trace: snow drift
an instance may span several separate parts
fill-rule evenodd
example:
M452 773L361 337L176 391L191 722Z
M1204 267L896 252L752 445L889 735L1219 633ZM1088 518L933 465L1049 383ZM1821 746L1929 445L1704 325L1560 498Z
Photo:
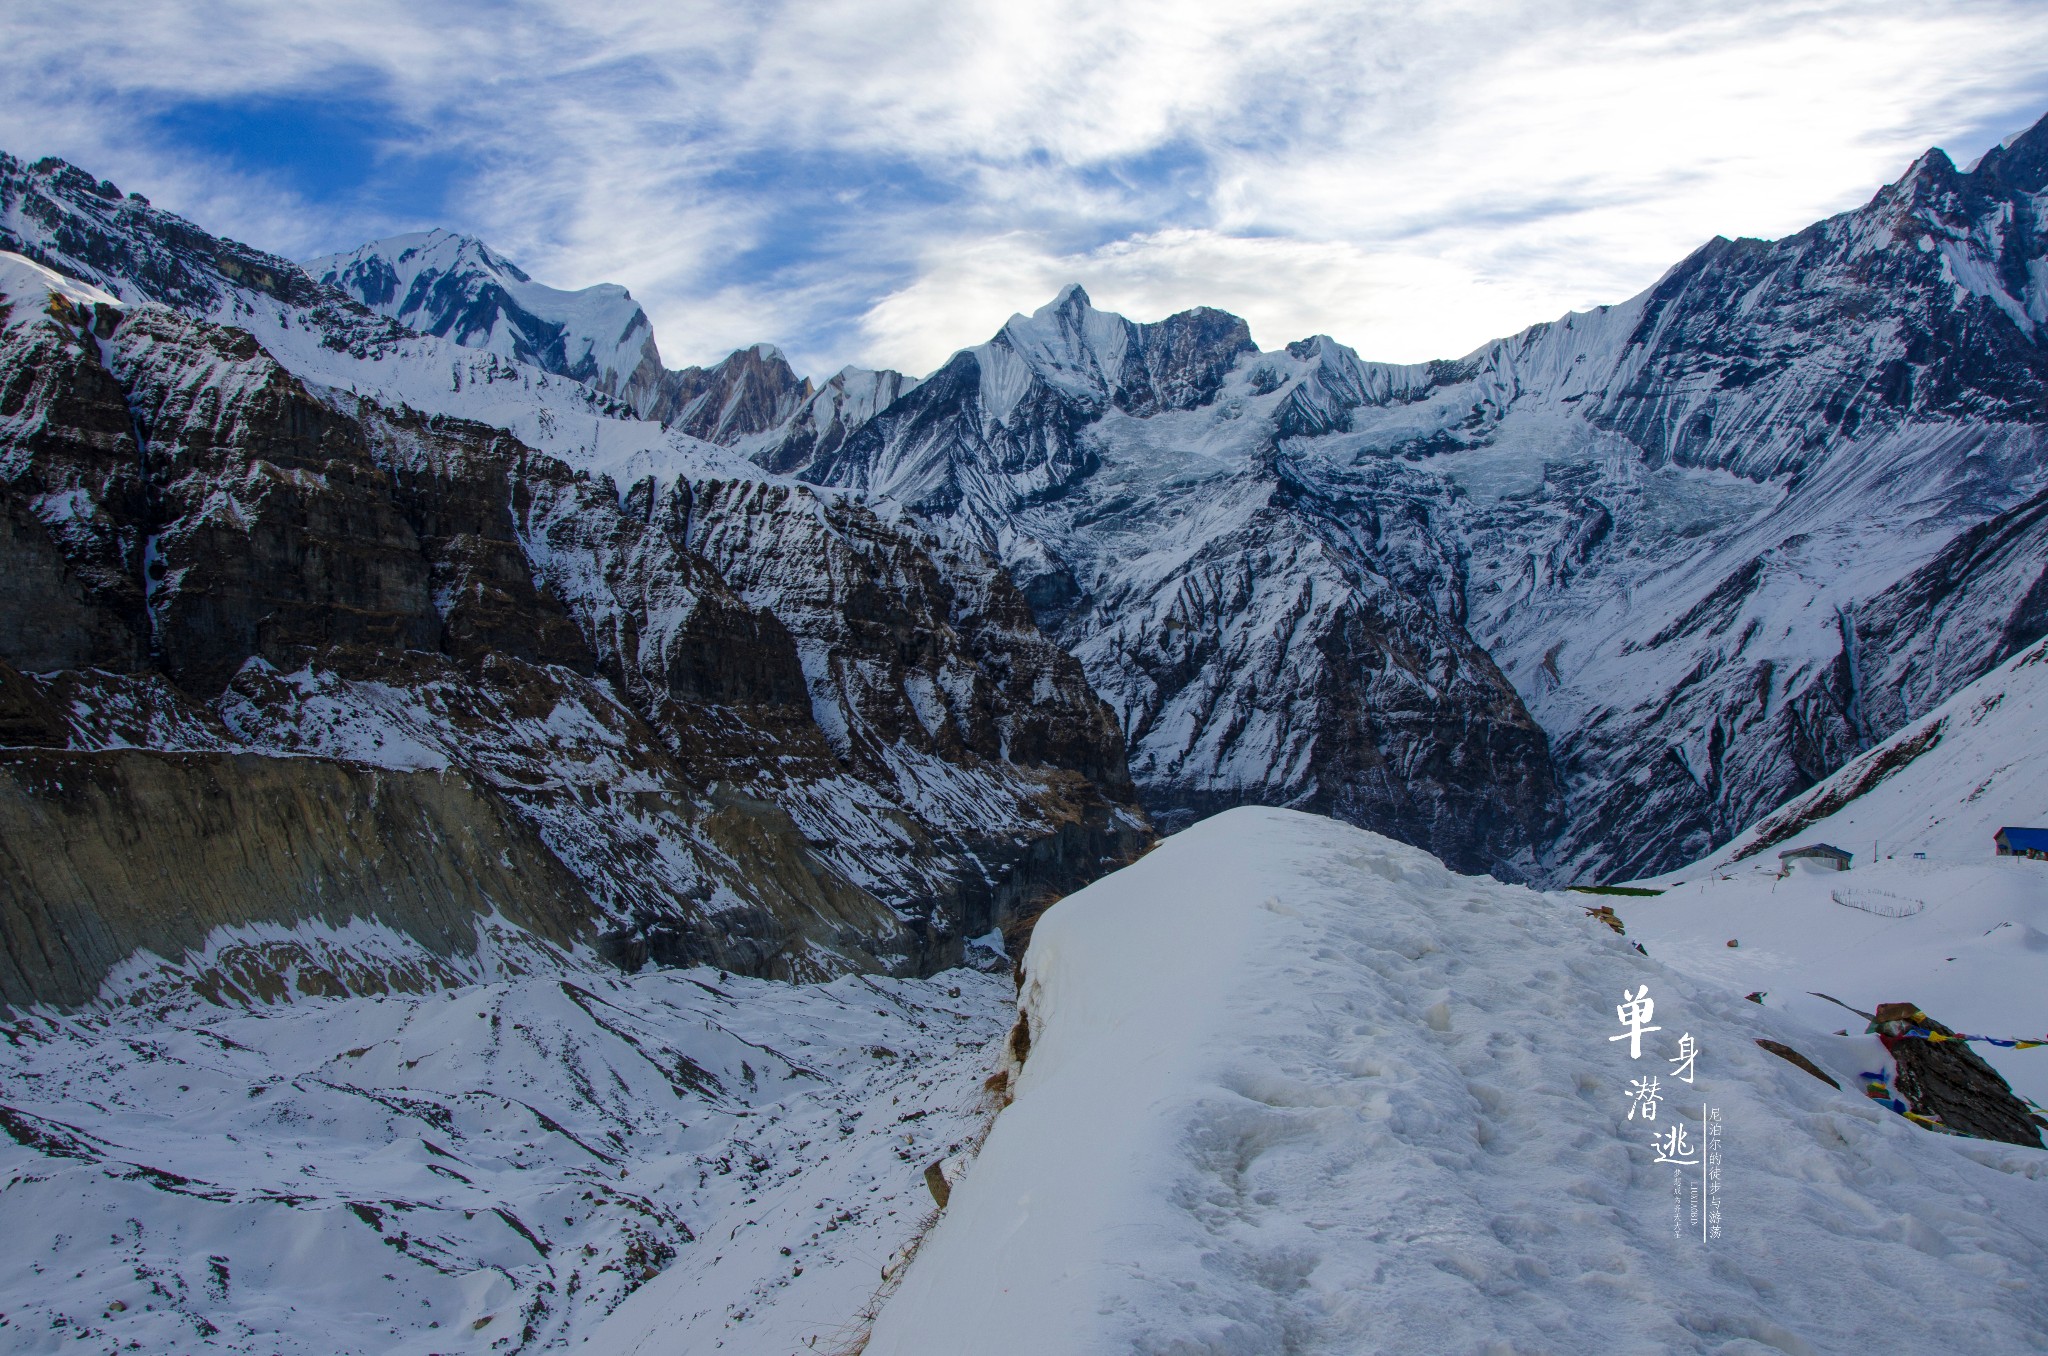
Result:
M1565 898L1453 874L1419 851L1332 821L1275 809L1241 809L1208 820L1050 910L1028 951L1022 1006L1032 1039L1015 1096L874 1330L867 1356L952 1354L1556 1351L1857 1351L1871 1346L1989 1353L2044 1349L2048 1304L2035 1281L2048 1263L2048 1158L2037 1152L1932 1135L1757 1048L1758 1037L1811 1043L1787 1018L1675 973L1586 917ZM1671 1082L1658 1129L1717 1107L1725 1127L1721 1237L1704 1239L1698 1218L1661 1165L1625 1090L1634 1078L1661 1073L1681 1032L1698 1040L1697 1083ZM1640 1062L1614 1041L1618 1000L1644 985L1658 1004Z

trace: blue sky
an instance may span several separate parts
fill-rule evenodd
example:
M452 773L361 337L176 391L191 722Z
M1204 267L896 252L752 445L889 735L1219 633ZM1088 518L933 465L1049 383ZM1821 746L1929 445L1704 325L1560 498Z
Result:
M1387 360L1452 355L1562 311L1626 298L1713 234L1779 235L1864 200L1931 144L1967 160L2048 110L2048 6L2011 0L1550 3L1460 0L1421 4L1185 0L694 4L552 0L359 0L318 8L238 0L88 3L0 10L0 147L28 157L56 153L221 233L301 258L436 224L472 233L554 286L623 282L652 313L665 358L681 365L765 338L820 375L850 361L924 371L1076 280L1101 304L1147 320L1198 303L1237 310L1267 347L1323 331Z

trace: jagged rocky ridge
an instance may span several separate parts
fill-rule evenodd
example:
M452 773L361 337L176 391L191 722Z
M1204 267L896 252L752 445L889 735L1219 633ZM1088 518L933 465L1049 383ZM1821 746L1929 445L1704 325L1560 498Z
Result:
M682 442L633 454L652 471L622 486L491 427L361 395L293 373L250 332L153 302L131 277L126 301L20 259L6 265L0 432L7 575L26 584L0 600L8 741L40 750L8 759L7 1002L89 998L138 946L204 989L260 993L265 957L309 992L437 982L566 947L590 946L625 964L702 962L797 979L853 968L916 971L959 960L965 938L1143 843L1115 728L1073 660L1038 634L1022 597L985 554L941 542L912 520L788 482L708 475ZM411 356L378 318L332 295L336 361L356 369ZM5 218L20 222L95 187L63 166L11 167ZM448 861L441 889L393 890L417 865L379 863L364 844L416 828ZM405 959L364 972L329 935L355 917L385 925ZM119 238L178 245L175 219L95 192ZM223 879L213 868L228 843L277 839L286 858ZM172 254L155 287L230 259L219 244ZM267 302L221 281L216 309L246 316ZM124 894L138 869L154 883L138 900ZM169 810L182 800L211 808L194 819ZM292 802L321 802L293 829Z

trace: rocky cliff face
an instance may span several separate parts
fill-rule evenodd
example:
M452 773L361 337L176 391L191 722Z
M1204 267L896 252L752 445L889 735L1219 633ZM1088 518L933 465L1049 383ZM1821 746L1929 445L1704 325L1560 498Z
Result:
M1490 346L1406 413L1371 413L1361 426L1425 425L1445 446L1431 461L1469 492L1474 514L1474 623L1551 733L1567 783L1584 789L1552 856L1572 875L1611 877L1668 868L1695 857L2010 654L2029 632L2022 604L2047 558L2014 513L2039 490L2044 470L2042 304L2033 263L2041 254L2042 126L1964 175L1934 151L1867 205L1780 242L1713 242L1635 301Z
M216 1002L264 1001L292 995L415 991L553 963L569 948L593 943L604 919L578 881L501 802L455 771L400 771L335 760L118 749L92 752L0 750L0 992L0 1003L75 1006L107 993L133 1003L190 989Z
M1114 725L1071 658L1043 638L993 560L801 486L650 473L628 486L568 466L493 428L306 386L250 335L162 307L67 300L26 262L14 266L0 348L0 491L9 574L45 585L0 598L9 730L40 759L16 787L10 842L33 842L54 824L65 847L22 860L7 882L6 914L43 948L11 971L9 1001L77 1002L131 949L148 947L174 966L245 925L357 918L474 967L484 920L551 944L591 944L622 963L701 962L798 979L854 968L911 971L958 960L964 940L1044 893L1065 890L1144 842ZM409 893L382 884L414 864L365 853L360 836L389 828L441 863ZM213 871L207 854L241 834L279 844L297 865ZM291 805L326 800L335 827L279 837ZM224 807L204 824L165 811L182 781ZM483 854L502 842L501 867L468 869L448 826L461 820ZM117 786L74 814L62 788ZM117 909L138 869L160 884Z
M710 368L693 367L664 373L651 397L639 407L643 416L714 444L729 445L788 423L815 395L809 380L798 378L779 351L766 344L737 351Z

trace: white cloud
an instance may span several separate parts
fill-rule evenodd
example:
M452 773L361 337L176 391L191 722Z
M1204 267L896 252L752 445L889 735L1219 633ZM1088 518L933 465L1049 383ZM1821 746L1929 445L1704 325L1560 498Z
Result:
M885 0L729 5L517 0L489 11L432 0L369 0L325 8L204 0L189 4L77 4L59 23L25 5L0 11L0 145L24 154L54 150L227 234L300 255L427 223L370 200L321 205L153 132L148 115L183 99L349 96L386 108L396 136L470 166L441 223L476 232L555 285L622 281L649 307L670 361L701 361L747 341L772 339L821 372L850 357L920 371L1077 279L1099 302L1148 318L1200 303L1239 311L1266 345L1324 330L1376 357L1449 355L1569 309L1624 298L1713 234L1783 234L1864 199L1930 143L1968 158L2048 108L2048 8L2015 0L1875 4L1862 0L1354 3L1325 0Z

